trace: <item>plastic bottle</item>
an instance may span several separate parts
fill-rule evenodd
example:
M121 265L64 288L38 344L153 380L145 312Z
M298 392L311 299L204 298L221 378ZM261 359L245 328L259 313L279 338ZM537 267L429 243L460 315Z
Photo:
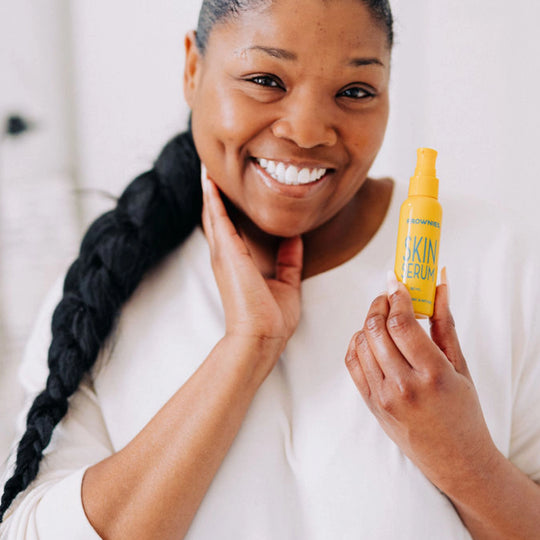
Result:
M433 312L438 270L437 271L442 215L442 208L438 200L438 192L439 182L436 176L436 165L437 151L427 148L419 148L415 174L410 180L408 197L401 206L394 271L398 280L402 281L408 289L412 299L415 314L417 318L427 318L432 316Z

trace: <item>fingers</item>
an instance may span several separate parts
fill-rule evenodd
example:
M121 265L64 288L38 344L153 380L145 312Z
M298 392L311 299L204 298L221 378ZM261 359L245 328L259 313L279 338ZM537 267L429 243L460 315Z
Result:
M225 314L226 332L232 335L272 338L272 342L280 345L288 340L297 326L300 315L300 282L302 267L302 242L300 237L284 240L278 250L278 254L274 264L278 279L271 277L266 278L261 271L262 264L251 256L249 249L249 238L245 241L229 217L217 186L208 176L203 168L201 172L201 180L203 191L203 226L209 245L212 268L221 297Z
M409 292L402 283L397 281L393 272L389 272L388 289L388 299L390 307L387 322L387 327L390 337L397 347L413 368L423 371L429 371L440 366L443 366L446 360L440 350L435 345L415 318L412 302Z
M470 376L468 370L465 359L462 353L455 327L454 320L449 307L449 295L446 268L443 268L441 272L441 284L437 287L435 299L434 313L430 321L431 326L430 329L431 337L459 373Z
M246 244L230 219L217 187L207 174L206 168L202 164L201 169L201 182L203 190L203 211L202 218L204 231L210 245L211 251L215 254L222 242L232 243L236 253L250 255ZM276 261L276 280L300 288L303 264L303 243L300 235L292 238L284 239L279 246Z
M210 218L208 210L207 195L207 183L208 181L206 167L201 163L201 184L203 196L202 223L205 234L209 243L211 242L211 238L213 238L212 224Z
M204 201L207 211L208 220L212 234L216 234L220 227L224 227L230 234L234 228L234 233L237 232L229 218L218 190L216 186L212 180L210 180L206 173L206 169L202 167L202 176L201 180L203 191Z
M397 381L402 381L406 379L411 367L394 342L387 328L387 321L390 309L388 300L386 295L381 295L373 301L365 321L363 330L368 344L372 353L377 361L385 377L390 377Z
M299 289L301 281L303 262L303 242L301 236L297 236L292 238L284 239L279 246L276 261L276 279Z
M345 359L345 363L353 381L361 394L366 401L368 400L371 394L370 388L360 363L356 349L356 335L351 339Z
M202 216L203 226L206 235L210 246L211 252L215 255L217 254L221 245L228 245L228 249L232 250L238 254L249 255L249 252L245 244L239 235L227 212L218 189L214 182L208 178L205 167L201 166L201 181L203 192L203 212Z
M367 401L371 394L378 391L384 378L384 375L371 351L363 331L354 335L351 340L345 361L348 369L358 389Z

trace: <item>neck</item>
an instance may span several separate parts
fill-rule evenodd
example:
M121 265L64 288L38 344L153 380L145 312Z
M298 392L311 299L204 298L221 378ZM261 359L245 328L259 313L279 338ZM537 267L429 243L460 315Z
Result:
M394 183L390 179L378 180L367 179L355 196L334 218L314 230L303 234L304 253L303 280L341 265L353 257L363 249L374 236L382 224L389 207ZM265 277L272 277L275 271L274 262L280 238L269 235L257 227L241 213L229 207L233 221L247 245L258 268Z

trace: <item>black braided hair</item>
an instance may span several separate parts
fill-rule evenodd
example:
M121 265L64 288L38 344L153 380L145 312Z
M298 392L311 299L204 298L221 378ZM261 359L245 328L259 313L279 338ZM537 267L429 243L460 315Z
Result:
M83 377L93 366L103 343L109 334L122 305L131 295L146 272L187 237L201 220L202 194L200 184L200 164L190 131L177 136L166 145L152 169L136 178L125 190L119 199L116 208L99 217L90 227L83 239L79 255L69 269L65 279L62 299L54 311L52 322L52 341L48 355L49 373L45 389L35 398L27 417L26 430L18 446L14 473L5 485L0 507L0 521L16 496L28 486L37 475L43 452L49 443L54 429L67 412L69 398L77 389Z
M54 429L67 412L69 399L77 389L83 377L94 365L100 349L111 330L122 306L133 292L146 272L187 237L201 220L202 198L200 183L200 163L190 131L176 136L166 145L152 169L136 178L122 194L115 209L104 214L93 223L83 239L79 256L69 269L65 279L63 296L52 317L52 341L48 355L49 373L45 388L34 401L27 416L26 430L18 445L14 473L5 485L0 504L0 523L16 496L27 488L37 475L43 452L49 443ZM200 12L196 37L197 48L204 54L209 36L215 25L272 0L203 0ZM393 18L388 0L360 0L369 8L375 20L385 28L389 48L393 43Z

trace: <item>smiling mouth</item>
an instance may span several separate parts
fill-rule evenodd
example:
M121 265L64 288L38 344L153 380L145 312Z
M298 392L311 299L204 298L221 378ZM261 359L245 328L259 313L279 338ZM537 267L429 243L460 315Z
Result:
M322 168L309 168L307 167L301 168L283 162L270 160L262 158L255 158L256 163L270 176L280 184L289 185L304 185L313 183L318 181L325 176L330 169Z

